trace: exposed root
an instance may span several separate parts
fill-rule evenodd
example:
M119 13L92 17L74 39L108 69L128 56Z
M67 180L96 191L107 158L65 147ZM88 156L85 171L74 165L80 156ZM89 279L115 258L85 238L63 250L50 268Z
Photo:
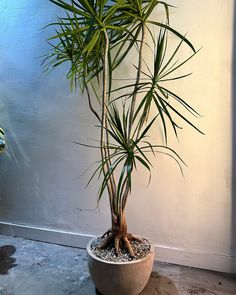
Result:
M131 245L130 242L127 237L125 237L123 238L125 246L125 247L132 258L133 256L134 258L134 253Z
M110 247L108 246L112 245L114 239L114 235L112 234L110 234L106 239L102 245L101 244L100 249L104 249Z
M119 250L120 246L120 238L117 236L115 236L114 239L114 246L116 255L118 255Z
M113 230L109 229L102 235L102 239L103 238L110 235L112 232L112 231Z
M112 218L112 227L107 231L103 234L102 238L106 238L105 239L103 243L100 247L100 249L104 249L113 246L115 249L115 253L118 257L119 252L123 249L127 251L131 258L134 258L135 254L130 242L135 241L142 242L142 239L139 238L127 232L127 224L125 218L125 216L122 211L120 215L113 215Z
M143 239L140 238L136 236L131 235L133 234L128 233L127 236L128 240L130 241L134 241L143 242Z
M120 249L125 249L129 254L132 259L135 255L135 254L132 247L130 242L133 241L143 242L141 241L143 240L129 233L126 234L121 232L117 233L114 233L110 228L108 231L103 234L102 238L106 237L105 241L103 243L100 247L100 249L104 249L109 247L114 246L116 255L118 256L119 254Z

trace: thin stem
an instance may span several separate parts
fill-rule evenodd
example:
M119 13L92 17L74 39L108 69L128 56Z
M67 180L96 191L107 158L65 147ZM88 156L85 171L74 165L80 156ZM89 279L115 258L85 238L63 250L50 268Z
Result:
M138 66L136 80L133 95L131 103L130 114L129 121L128 138L130 138L132 126L133 124L133 118L135 106L136 101L137 97L137 93L138 87L141 77L142 68L143 60L143 52L145 40L146 30L145 24L143 24L142 29L141 44L140 42L139 57Z
M102 110L101 131L100 139L101 157L103 163L105 159L110 159L110 155L109 150L104 147L104 142L106 142L105 146L108 146L109 140L107 129L108 125L107 121L107 117L108 95L107 88L108 72L108 57L109 43L109 39L106 30L103 31L105 39L104 57L103 64L104 62L103 75L103 83L102 104ZM112 174L107 185L108 192L109 196L109 201L110 205L111 215L114 215L114 204L113 204L116 191L114 176L113 174ZM103 170L104 176L109 169L110 168L106 160L106 167L107 168L103 167ZM110 160L109 160L109 165L110 163L111 165Z
M85 81L85 87L88 98L89 107L92 112L96 117L99 121L101 124L101 120L98 114L93 107L91 101L91 97L89 89L87 84Z
M126 189L123 196L122 201L122 212L124 212L126 206L129 193L129 186L127 180L126 182Z

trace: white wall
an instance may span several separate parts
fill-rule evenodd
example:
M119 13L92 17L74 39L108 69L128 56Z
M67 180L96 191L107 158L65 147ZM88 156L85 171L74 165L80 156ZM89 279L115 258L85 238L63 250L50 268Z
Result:
M11 157L7 155L0 158L0 228L2 232L61 243L83 246L87 235L94 235L104 232L109 226L109 216L107 200L103 199L100 205L100 212L96 208L96 183L84 189L90 173L77 177L98 157L94 151L89 152L73 143L74 140L86 142L88 138L97 138L96 130L92 127L95 122L89 112L86 99L78 94L71 94L63 70L48 75L42 72L40 57L48 47L44 40L51 34L50 29L42 32L41 28L56 17L59 10L46 0L16 1L1 0L0 5L0 124L6 129ZM174 162L163 156L157 156L151 184L146 190L147 180L142 175L136 177L133 193L130 199L127 212L130 231L150 238L156 246L156 258L165 261L225 271L236 271L235 257L236 247L233 243L232 188L232 120L233 26L234 1L211 0L199 1L188 0L176 1L172 0L171 3L179 7L171 13L172 25L187 35L201 51L197 56L186 68L194 72L193 76L176 84L176 89L186 97L190 97L192 103L204 116L195 122L207 135L201 136L187 125L180 136L180 144L173 140L173 147L183 156L189 167L185 169L185 178L182 177Z

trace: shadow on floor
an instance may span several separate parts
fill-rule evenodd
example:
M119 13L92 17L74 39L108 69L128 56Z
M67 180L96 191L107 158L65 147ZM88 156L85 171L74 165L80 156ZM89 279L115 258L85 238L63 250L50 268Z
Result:
M15 265L16 259L14 257L10 257L16 252L16 248L14 246L10 245L5 245L0 247L0 275L4 275L8 274L8 270L16 266L18 265L16 263Z
M179 294L175 285L169 278L159 275L157 272L153 272L151 276L147 285L140 295L179 295ZM85 285L82 289L80 294L83 295L91 294L102 295L97 289L95 292L95 288L91 278L87 281L86 287ZM200 294L198 293L193 293L196 294Z
M177 295L179 294L175 285L173 281L166 277L158 274L157 272L153 272L151 276L147 285L144 290L140 295L147 295L151 294L156 295L165 295L163 294Z

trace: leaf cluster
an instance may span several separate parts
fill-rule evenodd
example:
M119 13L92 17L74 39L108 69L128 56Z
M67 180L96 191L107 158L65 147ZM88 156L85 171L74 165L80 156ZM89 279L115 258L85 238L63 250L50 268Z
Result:
M69 69L66 75L71 82L72 87L80 86L82 90L87 92L90 108L99 121L101 131L100 145L101 159L89 182L97 173L102 179L98 197L99 201L107 187L110 195L111 206L116 214L124 210L127 198L132 188L132 173L139 164L150 172L150 181L152 163L148 154L163 153L173 158L182 170L183 161L174 150L168 147L169 125L177 138L181 120L200 132L201 132L191 121L185 113L198 117L199 113L182 97L171 90L171 82L185 78L191 74L178 74L179 70L197 53L191 42L182 34L170 26L169 9L173 7L165 1L151 0L60 0L49 0L65 11L65 16L48 25L56 27L56 33L48 41L51 46L51 51L46 56L43 63L47 70L53 70L65 63L70 63ZM122 64L133 49L137 49L138 57L138 63L134 65L137 74L132 83L128 82L124 79L124 83L121 87L115 88L113 76L118 67ZM156 123L160 123L164 136L164 144L153 143L148 136L151 129ZM149 36L152 44L147 44L153 54L152 64L144 58L143 48L145 44L145 34ZM179 61L180 48L185 44L192 52L189 57ZM153 13L160 7L164 8L165 18L164 22L153 19ZM170 52L168 46L169 34L173 34L179 41L175 49ZM92 88L100 104L100 109L95 109L92 96L90 92ZM102 84L102 88L108 90L101 94L94 85L95 79ZM125 90L126 94L121 94L121 90ZM157 33L153 33L152 27ZM154 110L154 114L149 110Z

